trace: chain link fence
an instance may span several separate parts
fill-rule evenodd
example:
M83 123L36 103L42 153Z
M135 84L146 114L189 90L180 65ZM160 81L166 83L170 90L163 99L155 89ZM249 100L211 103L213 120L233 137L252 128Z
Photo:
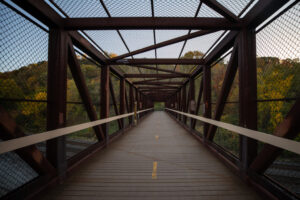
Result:
M300 96L300 48L299 50L300 40L299 36L300 30L300 3L298 2L290 7L285 13L276 18L257 30L257 68L258 112L258 130L272 134L285 117L293 105ZM273 164L266 170L265 175L282 185L286 187L292 192L300 197L300 156L287 151L283 151ZM300 134L293 140L300 141Z
M6 110L25 134L35 134L46 130L47 84L48 34L47 30L40 26L40 25L21 15L12 7L4 2L0 2L0 38L0 50L1 54L0 59L0 106ZM0 198L29 182L39 177L39 174L34 170L15 152L9 152L0 155ZM40 148L41 151L45 152L45 148ZM5 139L1 137L0 140Z

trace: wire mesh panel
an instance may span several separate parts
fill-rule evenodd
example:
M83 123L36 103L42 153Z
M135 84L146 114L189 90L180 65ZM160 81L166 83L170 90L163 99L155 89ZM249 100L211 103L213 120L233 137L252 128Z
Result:
M110 79L111 77L111 82L113 87L115 99L116 100L116 104L117 108L116 108L115 107L113 103L112 94L110 94L110 112L109 116L112 117L117 115L115 109L119 112L120 108L119 106L120 106L119 102L120 97L119 93L120 89L120 80L118 78L111 74ZM109 134L112 134L119 130L119 127L118 120L116 120L109 123Z
M1 19L0 26L1 31L0 50L1 54L0 59L0 103L10 114L16 121L18 125L22 127L24 132L30 134L44 131L46 126L46 110L47 88L47 61L48 39L48 33L39 27L18 14L0 2L0 11Z
M198 37L188 40L184 48L183 53L184 54L190 51L199 51L202 56L201 55L201 59L203 56L207 51L214 43L219 37L223 32L224 31L220 31L213 33Z
M25 134L32 134L42 132L46 130L47 85L48 34L47 30L34 22L27 19L22 15L13 10L9 5L1 2L0 5L0 59L0 106L9 113L12 118ZM40 175L33 169L20 157L14 152L9 152L0 155L0 197L10 193L16 189L33 180ZM44 144L40 142L37 146L41 151L45 152ZM0 141L2 141L3 134L0 134Z
M103 49L106 53L110 55L110 57L115 57L116 55L120 55L128 52L120 37L119 36L117 31L113 30L102 30L100 31L85 31L93 41Z
M104 0L104 2L112 17L148 17L152 16L151 11L151 1L149 0L145 0L141 1L137 0Z
M212 67L211 71L212 103L212 116L215 116L217 103L218 100L221 96L221 90L223 86L226 72L229 59L230 59L231 54L222 59ZM238 72L236 74L227 99L223 100L226 102L224 110L220 120L227 123L238 125L239 123L239 105L238 103L239 95ZM228 151L233 155L238 156L239 150L239 135L230 131L221 128L217 128L213 141L220 146Z
M83 54L76 53L77 59L88 90L89 95L91 98L91 102L96 112L99 120L100 114L100 107L99 109L100 101L100 80L101 74L100 67L90 58ZM68 68L67 81L67 126L88 122L90 121L85 108L82 101L75 82L69 69ZM86 129L72 133L66 137L67 155L67 159L75 155L91 145L98 141L95 133L92 127L88 129Z
M153 31L151 30L122 30L120 31L124 39L128 45L129 49L132 51L148 46L153 45L154 43Z
M217 0L217 1L230 11L237 16L238 16L249 3L251 3L251 0Z
M299 36L300 28L300 3L298 3L291 8L272 22L262 29L258 29L257 38L257 85L258 107L258 129L267 133L273 134L278 126L285 117L299 96L300 92L300 48L299 50L300 40ZM300 156L290 152L284 151L268 169L265 174L278 182L293 192L299 195L300 177ZM293 140L300 141L299 135Z
M103 7L101 6L100 1L96 0L90 0L86 1L78 0L50 0L50 2L53 2L57 4L68 16L73 17L108 17Z
M158 0L154 0L154 16L159 17L193 17L195 14L198 6L200 2L196 0L190 0L180 1L174 0L170 1Z
M20 187L34 179L38 177L39 175L25 162L15 153L13 152L9 152L0 155L0 198L4 196L14 190Z
M224 17L209 7L205 4L203 3L201 6L200 10L197 17L212 17L222 18Z

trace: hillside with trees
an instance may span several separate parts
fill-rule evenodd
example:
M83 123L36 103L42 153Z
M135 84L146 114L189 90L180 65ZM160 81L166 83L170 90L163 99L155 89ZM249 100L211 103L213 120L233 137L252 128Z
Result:
M26 133L35 133L44 131L46 126L47 72L47 61L42 61L7 72L0 72L0 104L10 112L10 113L23 128ZM287 59L283 60L273 57L263 57L257 58L258 108L258 129L263 132L272 133L287 113L295 101L294 98L299 97L300 85L300 65L299 60L295 60ZM71 125L89 121L79 95L71 74L68 69L67 79L67 124ZM92 101L99 115L100 93L100 68L84 57L78 57ZM221 120L229 123L238 124L238 73L237 73ZM212 67L212 96L213 110L221 89L226 70L226 63L222 60ZM216 139L221 145L230 149L238 145L238 135L228 133L224 130L220 130L218 134L223 134L222 138ZM181 72L189 73L195 66L167 66L158 66L167 69L174 69ZM112 80L116 98L119 99L119 80L113 76ZM184 58L201 58L203 54L197 51L191 52L184 54ZM138 73L137 67L123 66L118 67L127 73ZM91 130L76 134L80 137L95 138ZM141 73L152 73L156 71L141 68ZM111 130L117 130L117 123L112 123ZM200 82L198 78L195 82L195 88L199 88ZM114 115L113 107L111 107L111 115ZM227 144L220 143L226 141ZM21 101L25 99L30 101ZM297 141L300 139L298 135Z

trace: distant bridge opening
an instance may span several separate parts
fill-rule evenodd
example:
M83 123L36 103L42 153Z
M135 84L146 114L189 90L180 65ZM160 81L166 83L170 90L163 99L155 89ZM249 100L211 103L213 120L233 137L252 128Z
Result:
M163 102L154 102L154 110L157 111L162 111L165 107L165 103Z

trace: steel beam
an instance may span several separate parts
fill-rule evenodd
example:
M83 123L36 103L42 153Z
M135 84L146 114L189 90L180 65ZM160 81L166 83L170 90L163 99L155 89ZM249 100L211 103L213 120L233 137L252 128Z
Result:
M48 66L47 96L47 130L52 130L64 127L66 126L66 115L67 81L67 73L68 51L68 36L67 32L62 30L56 29L50 29L49 36ZM51 164L56 168L58 176L62 179L64 179L66 175L67 164L66 151L66 141L64 136L62 136L57 138L46 141L46 155Z
M226 18L230 21L235 22L239 21L239 19L234 14L221 4L215 0L202 0L203 4L204 3L211 8Z
M92 122L98 120L97 114L92 102L84 77L83 73L82 73L80 65L78 61L74 50L73 45L69 39L68 52L68 61L69 67L73 77L75 83L82 100L86 110L89 118ZM94 126L93 128L98 139L98 141L103 141L104 139L104 135L100 126Z
M148 51L166 46L180 42L185 41L189 39L195 38L201 36L215 32L217 31L207 30L200 30L202 31L198 31L182 36L178 37L162 42L139 49L119 56L112 58L112 60L118 60L131 56L142 53Z
M300 99L299 97L283 121L278 125L273 134L273 135L290 139L293 139L300 134ZM273 146L269 144L264 144L263 148L262 149L251 165L250 168L252 170L259 173L263 173L276 159L280 154L283 151L277 147Z
M181 85L184 83L180 82L176 81L178 82L173 81L175 82L144 82L140 81L142 82L133 82L133 84L138 85L158 85L162 86L169 85Z
M127 78L181 78L190 76L188 74L186 75L170 74L124 74L124 77Z
M149 29L153 30L154 29L176 29L174 30L180 29L213 30L218 30L222 29L226 30L239 29L244 25L240 23L235 23L223 18L213 18L205 17L201 18L187 17L128 17L115 17L111 18L103 17L93 17L89 18L63 18L63 25L66 30L114 30L127 29L137 30L141 29L145 30Z
M109 84L110 92L111 96L114 109L116 116L120 115L119 114L118 107L117 108L117 103L115 95L113 86L111 78L109 80ZM122 123L120 118L118 121L117 119L119 128L120 130L122 127Z
M203 78L201 78L200 82L200 86L198 96L196 107L195 114L198 115L200 107L201 100L203 91ZM192 129L195 129L197 121L194 119L193 120L192 125Z
M136 81L132 82L134 85L139 84L145 84L150 83L148 84L158 81L157 84L158 82L159 84L160 80L164 80L169 78L153 78L155 79L151 79L140 81ZM162 82L163 83L167 83L171 84L173 83L177 85L181 85L184 83L182 82L175 81L171 82Z
M49 175L55 175L56 172L55 169L49 161L44 157L42 151L41 153L35 145L31 145L20 149L18 149L14 152L18 154L18 155L23 160L39 174L42 175L48 174ZM26 136L25 134L18 125L17 125L15 121L9 114L5 109L0 106L0 139L4 141L22 137Z
M207 118L211 118L211 70L210 66L204 66L203 77L203 100L205 108L203 116ZM203 129L204 139L206 139L208 135L209 124L208 123L204 123Z
M239 125L243 127L255 130L257 129L257 88L256 55L256 45L255 30L247 30L245 29L240 32L238 36L238 56L239 78ZM257 141L244 136L240 136L240 157L242 165L242 170L246 170L256 157L257 151Z
M227 99L231 89L237 70L238 66L238 50L237 43L234 47L230 60L227 66L226 73L223 82L220 94L217 101L214 115L213 119L218 121L220 120L225 107L225 103ZM208 136L207 134L208 139L212 141L216 132L217 128L216 126L210 125L209 127Z
M179 72L171 70L158 68L149 66L139 65L132 65L131 67L143 68L146 69L153 70L157 71L168 72L173 74L186 75L186 73ZM128 66L130 66L129 64ZM120 67L122 67L121 65Z
M110 72L110 67L106 65L103 65L101 69L101 81L100 85L101 89L101 96L100 111L100 115L101 119L104 119L109 117L110 109L110 90L109 86ZM105 140L106 145L108 144L109 132L109 124L107 123L101 125Z
M120 112L121 116L123 114L125 114L126 101L125 88L125 78L120 78ZM123 129L125 126L124 117L121 121L122 127Z
M200 65L204 64L204 60L202 59L177 59L169 58L153 59L149 59L142 58L138 59L126 59L114 61L115 60L108 60L106 63L109 65L157 65L155 64L160 65L176 64L183 65Z

